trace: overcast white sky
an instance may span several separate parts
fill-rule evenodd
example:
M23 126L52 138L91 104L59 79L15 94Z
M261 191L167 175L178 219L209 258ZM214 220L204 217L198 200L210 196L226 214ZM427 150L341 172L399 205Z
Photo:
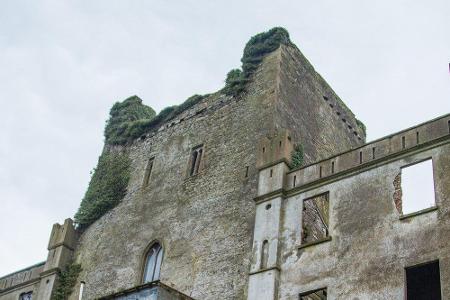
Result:
M0 127L0 276L46 259L46 248L52 224L73 216L86 189L90 176L89 172L95 165L103 144L103 128L110 108L114 102L136 94L157 111L169 105L178 104L194 93L206 93L222 88L226 73L239 65L244 45L251 36L274 26L282 26L289 30L292 39L315 67L353 111L367 125L369 141L450 112L450 0L412 1L311 0L281 1L213 1L209 0L181 1L31 1L7 0L0 4L0 101L2 114Z

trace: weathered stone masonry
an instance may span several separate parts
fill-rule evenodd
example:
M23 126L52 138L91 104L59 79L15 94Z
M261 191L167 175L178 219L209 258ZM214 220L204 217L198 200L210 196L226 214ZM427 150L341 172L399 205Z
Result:
M327 288L317 293L330 299L401 299L404 295L404 267L435 260L440 262L443 300L450 297L449 250L446 242L450 236L448 195L450 191L449 115L364 145L365 136L352 113L318 74L295 46L281 45L277 50L266 56L248 85L246 93L238 97L227 96L219 92L211 95L158 128L125 146L107 146L113 151L127 151L132 161L132 172L126 195L122 202L82 232L75 231L70 220L54 227L49 245L49 255L46 262L16 273L0 278L0 299L18 299L24 293L32 292L33 299L50 299L60 271L72 260L83 267L70 299L79 299L82 286L82 299L121 299L130 293L136 295L151 293L160 299L297 299L305 292ZM400 167L425 158L433 159L436 196L436 206L414 216L401 215ZM159 281L142 285L147 251L156 241L162 246L163 252ZM290 155L296 144L302 144L305 154L305 166L290 170ZM304 199L322 199L308 216L310 221L302 220ZM304 221L310 223L312 235L305 239Z

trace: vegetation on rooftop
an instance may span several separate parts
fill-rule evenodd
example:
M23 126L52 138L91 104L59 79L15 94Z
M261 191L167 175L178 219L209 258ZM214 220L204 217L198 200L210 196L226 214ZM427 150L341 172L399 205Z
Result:
M365 137L366 135L366 127L364 123L358 119L354 118L356 119L356 123L359 128L363 131Z
M116 102L111 109L109 118L106 124L105 131L105 143L112 145L122 145L132 141L161 124L169 120L189 108L198 103L209 95L194 95L190 97L180 105L166 107L157 115L151 107L144 105L139 97L133 96L121 102Z
M303 146L300 144L299 144L295 146L294 149L291 154L291 168L296 168L302 166L304 161L304 153Z
M252 37L247 43L244 49L243 56L241 59L242 65L242 69L232 69L227 75L225 82L226 84L223 90L224 94L235 96L245 90L245 86L250 79L251 75L255 72L265 56L279 48L280 44L291 45L293 44L290 40L288 31L281 27L275 27L266 32L260 33Z
M86 193L74 218L80 229L82 229L88 226L118 204L123 199L126 194L128 184L130 176L131 161L127 153L106 151L99 157L97 166L93 171Z
M80 264L74 264L72 263L63 271L59 273L59 281L56 289L54 293L51 298L53 300L66 300L72 293L77 281L78 276L82 269Z

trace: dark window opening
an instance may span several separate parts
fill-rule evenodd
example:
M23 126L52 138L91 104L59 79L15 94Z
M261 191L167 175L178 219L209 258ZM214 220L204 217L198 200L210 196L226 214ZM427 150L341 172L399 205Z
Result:
M411 267L406 268L407 300L441 300L440 272L439 267L439 261L433 262L417 266Z
M154 158L150 158L148 161L145 172L144 177L143 183L143 187L144 187L148 186L150 179L151 174L152 172L154 160Z
M359 163L362 164L363 160L363 154L361 150L359 153Z
M322 178L322 166L320 166L319 169L319 177Z
M402 149L405 149L406 145L406 141L404 136L402 136Z
M268 241L266 240L264 240L262 245L261 254L261 264L260 268L263 269L267 268L268 262L269 248Z
M372 150L372 159L375 159L375 149L377 148L373 147Z
M329 192L303 200L302 223L302 243L308 243L326 239L329 235Z
M273 175L273 169L270 169L270 177L274 176Z
M294 175L293 182L293 187L297 186L296 185L296 175Z
M419 144L419 132L416 132L416 143Z
M335 162L333 161L331 165L331 173L334 174L335 170Z
M190 172L190 176L192 176L198 174L201 167L201 164L203 152L203 146L198 146L192 150L191 159Z
M246 166L245 177L246 179L248 177L249 173L249 166Z
M20 300L32 300L32 292L28 292L20 294L19 299Z
M322 288L322 289L315 290L300 294L300 300L326 300L327 298L327 290L326 288Z
M269 210L271 208L271 204L267 204L265 207L266 210Z

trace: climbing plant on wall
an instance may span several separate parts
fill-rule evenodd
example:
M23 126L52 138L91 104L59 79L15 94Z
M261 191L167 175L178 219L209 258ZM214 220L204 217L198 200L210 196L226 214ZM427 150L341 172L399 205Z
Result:
M71 263L73 264L68 265L65 270L59 273L59 278L56 290L53 294L51 300L67 300L71 293L72 293L77 281L78 276L82 269L80 264L75 264Z
M86 227L102 216L109 210L117 205L123 198L126 194L128 184L130 177L130 170L131 162L127 153L106 151L99 157L97 166L93 171L91 179L89 183L88 188L77 212L74 217L76 222L80 228Z

